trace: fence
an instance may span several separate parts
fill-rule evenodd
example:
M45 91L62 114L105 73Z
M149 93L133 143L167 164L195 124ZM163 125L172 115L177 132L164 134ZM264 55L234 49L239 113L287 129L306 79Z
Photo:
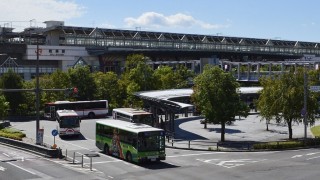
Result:
M241 142L237 141L215 142L208 140L192 140L172 139L168 138L166 144L167 147L180 148L184 149L197 150L201 150L224 151L254 151L258 150L287 149L297 148L316 147L320 146L320 138L316 137L317 138L302 139L298 139L286 141L259 142L251 142L243 141Z
M90 154L84 154L77 152L72 152L71 155L73 156L69 157L68 155L68 151L66 148L64 158L67 161L71 161L73 165L74 164L80 164L82 169L83 167L84 169L84 157L88 157L90 160L89 166L90 170L91 172L92 170L92 158L95 157L99 157L99 154L94 153ZM80 160L76 160L80 158L82 160L78 161Z
M171 147L187 149L200 150L217 150L215 151L224 150L244 150L248 151L252 150L253 143L249 142L215 142L207 140L191 140L173 139L169 139L168 137L167 142L167 147Z

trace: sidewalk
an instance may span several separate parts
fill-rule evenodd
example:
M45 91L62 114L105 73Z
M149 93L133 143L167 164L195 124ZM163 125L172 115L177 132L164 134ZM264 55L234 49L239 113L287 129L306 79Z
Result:
M199 123L202 118L193 116L193 117L180 118L175 120L175 135L174 139L166 140L166 146L168 147L189 149L210 150L217 150L217 146L219 150L224 149L249 150L252 144L259 142L280 141L289 139L288 128L285 123L277 124L272 120L269 125L269 131L266 130L266 120L261 121L261 117L257 114L252 114L245 118L238 119L230 125L226 125L225 142L220 144L221 134L221 125L207 124L207 129L204 129L204 124ZM304 138L304 127L303 123L298 124L294 123L292 127L293 131L293 138ZM307 127L307 138L313 138L309 127ZM316 122L316 124L320 122Z

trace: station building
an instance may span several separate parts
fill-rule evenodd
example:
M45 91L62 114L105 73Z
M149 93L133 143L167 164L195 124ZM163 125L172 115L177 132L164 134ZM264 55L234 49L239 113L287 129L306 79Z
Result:
M63 21L45 21L45 28L33 27L29 27L20 32L15 32L13 28L9 27L0 27L0 75L11 69L20 74L24 79L29 80L35 77L36 69L36 63L39 62L39 74L51 73L59 69L64 71L76 65L86 65L90 66L92 71L100 71L104 72L113 71L119 74L123 71L124 63L128 55L135 53L142 54L148 58L147 63L155 69L160 65L168 65L174 67L180 64L184 65L189 69L199 74L205 64L214 64L223 66L222 62L245 62L243 63L262 61L283 62L289 60L303 60L307 58L311 61L319 61L320 51L320 43L264 39L233 37L175 33L112 29L66 26Z

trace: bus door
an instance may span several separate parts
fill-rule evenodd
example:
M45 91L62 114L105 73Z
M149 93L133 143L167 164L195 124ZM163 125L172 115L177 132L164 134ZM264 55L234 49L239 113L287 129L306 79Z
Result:
M50 106L50 117L51 119L55 119L56 117L56 110L55 106Z

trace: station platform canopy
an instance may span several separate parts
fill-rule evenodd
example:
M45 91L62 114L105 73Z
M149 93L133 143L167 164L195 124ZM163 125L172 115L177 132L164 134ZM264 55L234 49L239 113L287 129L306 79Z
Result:
M153 105L157 105L158 107L163 108L167 110L169 109L173 111L178 111L182 109L188 108L192 108L193 106L194 105L175 101L174 99L181 98L185 98L189 99L194 90L191 89L171 89L167 90L162 90L150 91L136 92L135 95L143 100L148 102L149 104L152 103Z
M145 91L137 92L136 91L135 95L143 100L148 102L150 104L156 105L161 108L170 109L177 111L187 108L192 108L194 105L186 103L176 101L176 99L190 99L191 96L193 92L193 89L170 89L168 90ZM240 87L238 91L241 94L256 94L263 89L261 88L263 87Z

